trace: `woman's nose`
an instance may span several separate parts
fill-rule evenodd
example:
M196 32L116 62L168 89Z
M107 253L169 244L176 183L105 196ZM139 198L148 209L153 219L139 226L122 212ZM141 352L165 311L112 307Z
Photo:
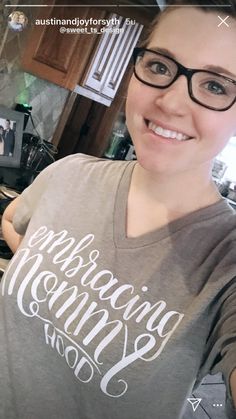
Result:
M158 94L155 101L157 105L161 107L164 111L173 113L179 115L184 115L187 111L191 102L188 91L188 84L187 80L185 76L180 76L174 83L167 88L158 91Z

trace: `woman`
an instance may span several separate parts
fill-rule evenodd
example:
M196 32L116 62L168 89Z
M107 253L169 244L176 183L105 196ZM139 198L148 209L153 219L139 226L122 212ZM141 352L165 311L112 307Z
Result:
M3 126L0 125L0 155L3 155L4 153L4 130Z
M19 417L101 419L174 419L182 417L189 396L206 374L222 372L226 383L228 417L234 418L236 351L236 265L235 261L236 215L218 192L211 178L212 161L236 131L236 63L234 53L236 31L235 6L227 12L230 17L230 27L218 27L218 14L226 18L226 7L219 9L212 0L212 7L168 8L158 19L144 48L135 52L135 71L129 85L126 110L128 128L135 146L138 162L113 162L82 155L69 156L46 169L27 190L8 207L4 215L3 230L8 243L14 251L20 246L2 281L2 330L0 338L3 346L0 369L3 375L0 395L4 418Z

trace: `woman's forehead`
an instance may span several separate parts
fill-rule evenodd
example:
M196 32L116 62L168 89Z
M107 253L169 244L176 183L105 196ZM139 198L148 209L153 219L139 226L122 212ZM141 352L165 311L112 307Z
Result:
M236 54L235 50L236 36L236 20L232 18L226 20L228 25L223 24L219 25L221 21L216 12L204 12L203 10L195 8L185 8L181 7L177 9L169 11L160 18L150 37L147 48L163 48L169 50L184 66L195 68L201 68L208 65L222 66L236 76ZM224 20L226 16L223 13L221 17Z

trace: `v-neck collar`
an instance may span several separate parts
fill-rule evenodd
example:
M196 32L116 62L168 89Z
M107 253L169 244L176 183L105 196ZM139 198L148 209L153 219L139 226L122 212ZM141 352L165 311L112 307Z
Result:
M127 208L128 198L132 176L136 161L133 161L128 163L121 177L117 190L114 207L114 217L113 222L114 228L113 232L114 236L114 243L117 248L136 248L151 245L161 240L166 238L184 227L190 224L206 220L224 212L229 212L230 208L223 197L217 202L208 206L197 210L173 221L164 226L144 234L137 237L127 237Z

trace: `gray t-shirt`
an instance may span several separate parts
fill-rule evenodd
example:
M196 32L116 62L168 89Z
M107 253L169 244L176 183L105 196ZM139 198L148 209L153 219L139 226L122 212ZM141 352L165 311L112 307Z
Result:
M223 199L215 204L194 212L150 233L134 238L126 237L126 206L131 176L135 162L114 162L83 155L73 155L59 161L45 169L21 196L21 203L14 217L14 229L25 236L2 281L0 309L0 419L180 419L188 397L206 374L222 371L226 383L230 408L232 402L229 390L229 375L236 366L236 214Z

